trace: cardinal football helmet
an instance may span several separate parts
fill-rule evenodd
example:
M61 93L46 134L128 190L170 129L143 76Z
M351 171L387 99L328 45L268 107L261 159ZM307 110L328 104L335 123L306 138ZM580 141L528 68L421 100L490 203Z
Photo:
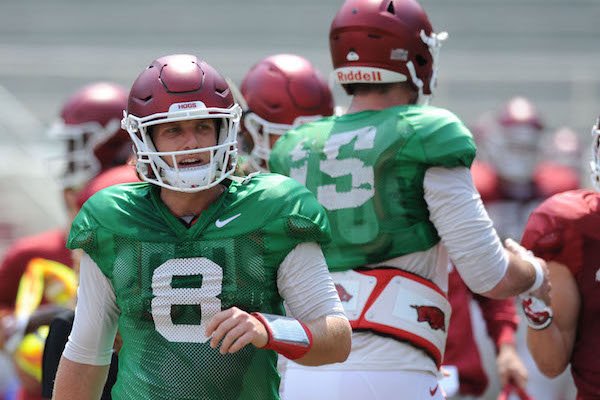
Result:
M329 39L335 79L339 84L409 82L419 93L419 102L423 103L427 102L434 89L437 77L437 64L439 52L442 43L448 36L446 32L434 33L427 15L416 0L346 0L336 15L331 25Z
M325 80L309 61L302 57L290 54L279 54L267 57L254 65L246 75L242 83L241 92L248 105L248 109L244 116L243 123L245 129L249 134L253 142L249 151L251 164L257 169L262 170L269 158L271 145L272 135L279 136L295 126L333 114L333 96Z
M63 188L80 187L100 172L109 168L126 162L130 154L131 145L127 133L121 129L120 124L122 113L127 103L127 92L122 86L105 81L88 85L74 93L66 102L62 108L60 119L51 126L49 134L52 138L64 141L67 145L67 150L65 158L66 167L60 179Z
M231 90L225 79L212 66L192 55L179 54L161 57L155 60L138 76L131 89L126 113L121 124L129 132L137 151L137 169L143 180L171 190L186 192L195 192L213 187L226 178L234 171L237 159L237 130L242 110L234 101ZM158 152L154 144L151 135L152 127L163 123L195 119L213 119L218 120L217 145L209 147L169 152ZM210 159L209 164L193 167L185 168L177 163L176 156L209 153ZM164 158L173 160L173 166L168 165Z

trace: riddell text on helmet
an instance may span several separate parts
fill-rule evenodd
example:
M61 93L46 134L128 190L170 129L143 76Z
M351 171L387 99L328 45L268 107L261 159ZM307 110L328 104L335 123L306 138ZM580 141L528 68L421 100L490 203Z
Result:
M347 72L339 71L337 73L337 78L339 83L365 82L382 82L381 72L377 71L351 70Z

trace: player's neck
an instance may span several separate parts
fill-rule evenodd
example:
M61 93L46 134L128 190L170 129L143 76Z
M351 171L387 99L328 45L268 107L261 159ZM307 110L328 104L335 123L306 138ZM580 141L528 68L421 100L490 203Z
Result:
M375 91L356 94L352 97L352 100L347 112L349 114L369 110L373 110L377 111L400 105L405 105L413 103L414 94L400 87L394 87L384 93Z
M219 184L211 188L193 193L178 192L166 189L161 189L160 195L161 199L174 216L179 217L193 215L199 215L213 203L217 200L220 195L224 192L225 186Z

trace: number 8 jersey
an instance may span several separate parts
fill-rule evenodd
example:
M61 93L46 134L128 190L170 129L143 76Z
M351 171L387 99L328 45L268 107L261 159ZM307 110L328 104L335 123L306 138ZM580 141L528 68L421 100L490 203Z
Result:
M332 230L333 241L323 248L330 271L344 271L369 263L376 263L411 253L427 250L439 242L440 238L431 222L424 196L423 181L427 168L434 166L448 167L470 166L475 156L475 144L469 131L455 115L444 109L429 106L405 105L377 111L366 111L340 116L333 116L303 125L287 133L277 141L269 160L270 170L292 177L308 187L327 210Z
M158 187L145 183L137 183L113 186L99 192L87 201L73 223L68 244L68 248L82 248L92 259L112 284L120 312L118 325L123 341L119 359L119 375L112 392L115 399L278 399L279 377L276 370L276 353L269 350L259 350L250 345L233 354L221 355L218 350L210 348L204 328L213 315L222 310L235 306L245 311L284 314L282 301L277 288L277 271L280 264L291 250L301 242L324 242L329 240L329 227L324 211L310 192L291 179L273 174L263 174L240 182L232 181L219 199L203 212L196 223L188 228L168 210L161 200Z

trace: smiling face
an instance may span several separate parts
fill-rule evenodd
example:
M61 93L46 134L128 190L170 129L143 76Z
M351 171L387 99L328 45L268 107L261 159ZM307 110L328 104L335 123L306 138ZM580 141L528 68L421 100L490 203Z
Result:
M189 120L170 122L155 126L152 135L152 139L158 152L171 152L191 150L215 146L217 143L216 121L212 119L197 119L193 120ZM175 158L178 168L188 168L206 164L210 161L210 152L199 152L201 153L178 155ZM172 157L163 157L164 161L172 168L174 165Z

